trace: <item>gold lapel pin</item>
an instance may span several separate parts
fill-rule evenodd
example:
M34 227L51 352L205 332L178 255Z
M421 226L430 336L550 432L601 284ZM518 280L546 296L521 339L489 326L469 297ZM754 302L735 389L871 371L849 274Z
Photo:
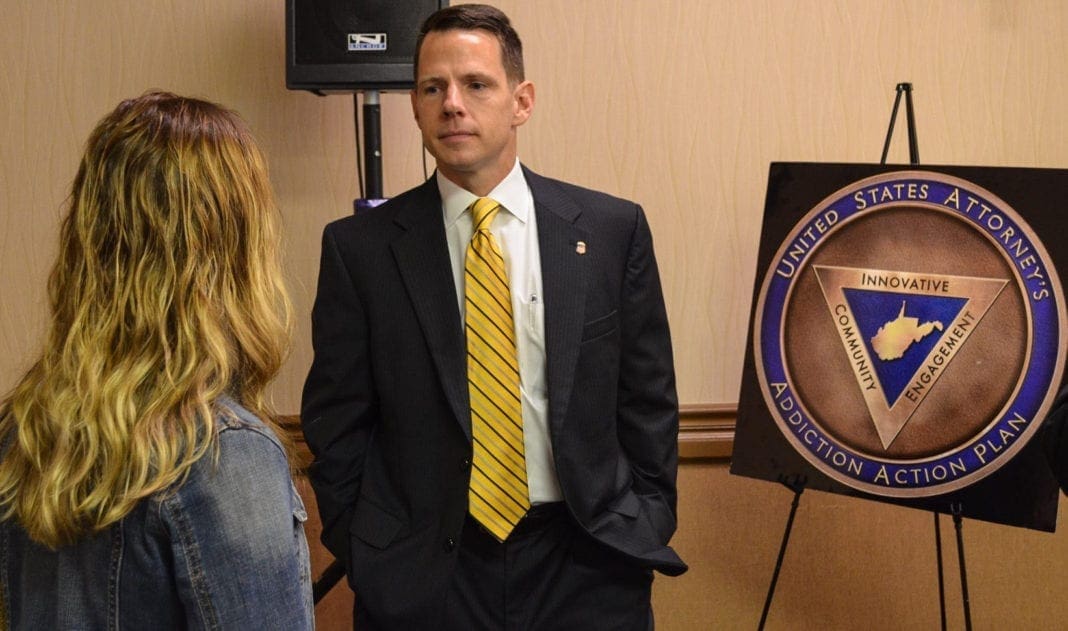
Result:
M586 243L583 241L578 241L576 244L576 252L580 255L584 255L586 252Z

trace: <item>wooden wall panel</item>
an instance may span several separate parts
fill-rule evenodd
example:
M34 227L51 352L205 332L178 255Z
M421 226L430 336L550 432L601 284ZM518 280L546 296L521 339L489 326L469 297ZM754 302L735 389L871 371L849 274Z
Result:
M656 0L498 0L517 25L526 43L528 75L538 87L534 117L521 132L520 157L538 171L642 202L652 222L673 330L681 401L699 413L693 430L724 439L723 414L737 399L768 164L778 160L871 162L879 159L897 82L913 82L920 155L923 163L1068 167L1068 71L1068 4L1054 0L886 0ZM314 290L322 225L349 212L357 190L353 98L286 91L284 84L284 3L271 0L97 1L5 0L0 30L0 391L10 387L32 359L48 315L43 293L63 204L84 141L95 122L120 99L156 87L217 100L242 112L266 150L286 224L287 273L298 314L292 356L272 391L281 410L296 413L303 376L311 359L307 316ZM804 504L798 544L792 550L771 628L837 627L857 619L874 628L933 627L925 517L816 494ZM677 541L694 569L682 579L657 581L657 601L665 629L754 627L788 503L773 486L728 477L722 464L687 465L682 475L682 527ZM1047 586L1066 584L1064 537L976 525L974 579L977 627L1039 626L1068 616L1068 607ZM385 190L395 194L423 180L423 158L406 94L382 94ZM907 161L903 118L889 160ZM810 560L823 570L799 574L800 559ZM897 558L905 562L881 574L872 569ZM835 534L837 545L826 548L819 533Z

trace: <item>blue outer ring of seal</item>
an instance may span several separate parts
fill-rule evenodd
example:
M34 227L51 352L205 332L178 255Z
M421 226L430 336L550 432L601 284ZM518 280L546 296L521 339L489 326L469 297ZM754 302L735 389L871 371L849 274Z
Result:
M1059 282L1046 252L1031 230L1008 205L969 182L952 177L947 181L930 178L939 174L910 172L899 177L885 174L854 183L818 204L792 232L791 236L817 230L817 224L831 209L838 214L838 222L796 262L797 271L787 278L775 273L775 262L781 259L791 240L785 241L766 273L758 330L760 345L757 352L766 400L781 429L809 461L837 480L864 491L882 495L901 496L933 495L978 481L1007 462L1033 434L1059 382L1063 361L1061 294ZM906 200L909 205L955 210L976 228L991 235L1011 228L1029 252L1043 255L1038 259L1047 273L1049 294L1037 300L1014 264L1020 288L1024 290L1031 332L1029 354L1017 389L998 417L975 437L934 458L907 461L879 459L845 446L829 435L809 413L795 393L787 372L782 337L787 303L795 280L826 238L856 217L903 204L901 199L873 202L858 210L854 194L872 186L873 179L881 186L927 187L927 199L948 200L953 192L966 193L990 210L982 215L996 214L1001 222L996 231L974 214L943 204ZM821 441L834 447L830 461L814 449ZM1003 445L1003 449L991 455L989 449L980 453L979 445ZM1003 432L1018 437L1009 447L1004 447ZM990 238L1010 260L1012 255L997 238ZM784 390L772 393L768 387L770 383L787 384ZM963 469L967 473L957 478L946 473ZM1029 426L1021 432L1018 414Z

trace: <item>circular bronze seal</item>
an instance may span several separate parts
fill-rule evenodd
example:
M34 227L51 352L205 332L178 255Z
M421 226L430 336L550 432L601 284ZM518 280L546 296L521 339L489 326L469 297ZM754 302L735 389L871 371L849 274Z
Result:
M902 170L858 181L825 199L796 224L774 257L759 294L754 335L757 370L764 398L778 426L801 455L834 480L872 494L896 497L932 496L968 486L997 470L1031 438L1045 415L1061 379L1066 348L1062 287L1044 246L1019 215L997 196L967 181L934 172Z

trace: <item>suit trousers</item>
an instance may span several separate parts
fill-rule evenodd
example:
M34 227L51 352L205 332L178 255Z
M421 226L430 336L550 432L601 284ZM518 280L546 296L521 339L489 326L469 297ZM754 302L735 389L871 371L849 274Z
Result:
M636 566L614 551L593 539L573 521L563 502L534 506L505 542L500 543L468 514L458 552L458 562L448 593L442 618L432 631L652 631L654 623L651 605L652 571ZM388 621L370 620L356 598L354 612L354 631L386 631L392 629Z
M565 505L560 502L534 506L504 543L499 542L468 515L459 550L458 567L448 594L442 628L450 630L521 631L583 630L602 631L646 631L654 627L650 603L652 572L635 565L589 536L571 518Z

